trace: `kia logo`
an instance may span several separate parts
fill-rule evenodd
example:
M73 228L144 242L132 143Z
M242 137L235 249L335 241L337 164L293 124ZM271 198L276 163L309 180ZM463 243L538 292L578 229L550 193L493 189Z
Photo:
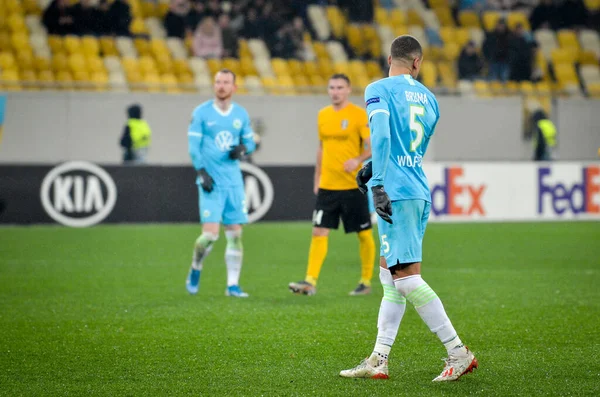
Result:
M258 221L268 212L272 205L274 197L274 190L272 182L266 173L261 169L249 163L241 162L240 165L244 178L245 193L246 199L246 208L248 212L248 219L250 223Z
M117 191L114 181L107 172L95 164L79 161L75 161L62 164L52 169L46 176L43 181L40 194L43 207L50 217L64 225L74 227L86 227L94 225L105 219L111 212L115 205L117 197Z

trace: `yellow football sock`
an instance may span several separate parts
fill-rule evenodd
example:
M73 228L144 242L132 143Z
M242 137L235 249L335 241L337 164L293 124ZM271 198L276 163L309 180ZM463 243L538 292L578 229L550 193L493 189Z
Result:
M313 285L316 285L320 272L322 266L326 256L328 247L328 236L313 236L311 242L309 253L307 274L305 280Z
M360 283L370 287L373 273L375 256L375 243L373 237L372 230L368 229L370 230L365 230L358 233L359 243L359 249L361 261L361 278Z

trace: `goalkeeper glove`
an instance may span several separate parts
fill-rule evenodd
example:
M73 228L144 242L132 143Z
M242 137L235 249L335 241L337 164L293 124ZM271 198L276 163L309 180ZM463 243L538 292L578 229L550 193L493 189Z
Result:
M393 222L391 218L392 214L392 209L391 202L388 195L385 191L383 185L378 185L371 188L373 196L374 206L378 215L385 221L393 225Z
M232 149L229 154L229 158L233 160L236 160L241 159L245 156L247 148L244 144L239 144Z
M197 175L199 179L200 183L201 186L204 191L208 193L212 192L214 188L214 181L204 168L200 168L202 169L197 170Z
M368 189L366 185L372 176L372 162L367 162L358 172L356 178L359 190L364 194L367 194Z

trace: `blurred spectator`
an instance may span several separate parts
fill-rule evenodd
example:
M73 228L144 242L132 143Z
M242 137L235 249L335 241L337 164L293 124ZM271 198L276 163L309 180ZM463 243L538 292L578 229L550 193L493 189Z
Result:
M582 0L564 0L559 7L558 12L560 16L560 24L559 28L565 28L569 29L586 26L587 20L587 10Z
M102 17L101 12L95 7L93 0L82 0L72 7L72 13L74 21L74 29L77 34L82 35L96 35L100 34L100 24Z
M241 31L244 25L244 16L243 12L245 7L245 3L239 2L235 2L237 3L233 4L230 12L230 16L231 20L230 25L233 30L237 32Z
M277 21L277 15L274 15L273 10L273 4L269 2L267 3L263 0L256 0L256 4L264 4L260 6L263 8L256 8L262 11L259 19L262 30L262 38L266 39L273 36L278 30L280 25Z
M211 16L216 19L217 18L218 18L221 13L222 12L221 7L219 0L208 0L206 7L206 11L205 12L207 16Z
M187 26L186 20L190 11L190 6L188 0L171 0L168 13L165 15L164 26L168 37L177 37L182 39L186 38Z
M120 145L123 149L123 163L143 163L146 161L151 140L151 130L147 122L142 119L142 107L138 104L132 104L127 109L128 120L123 130Z
M127 0L114 0L110 7L108 11L108 18L111 24L111 33L112 33L118 36L130 36L129 26L132 19L131 10Z
M203 0L196 0L192 2L192 6L187 16L186 20L186 24L189 29L193 32L197 27L200 22L206 16L206 8Z
M194 34L193 45L193 52L195 56L206 58L221 58L223 54L223 45L221 32L213 17L205 17L200 23Z
M258 14L255 8L250 8L247 13L242 30L240 31L240 35L245 38L249 39L254 38L258 38L263 36L263 29L258 18Z
M458 64L459 80L472 80L477 79L481 77L481 72L483 68L483 61L481 57L478 53L474 42L470 40L465 46L461 52L458 60Z
M552 160L552 149L556 144L556 136L557 132L554 123L549 118L544 110L538 109L531 116L531 129L529 136L533 139L534 147L534 152L533 161L548 161Z
M508 79L510 73L509 64L509 50L511 38L510 32L504 19L500 19L497 24L494 31L488 34L483 44L483 53L485 58L489 63L489 76L490 80L498 80L504 82Z
M515 32L511 39L509 55L510 73L510 80L519 82L522 81L531 80L533 63L533 49L527 37L527 33L522 25L518 24L516 27Z
M374 14L374 7L373 0L338 0L338 4L342 9L347 11L349 20L352 23L364 23L368 24L373 22Z
M238 47L237 35L230 25L231 18L228 14L223 13L219 17L218 22L220 30L221 30L223 47L223 57L237 57Z
M278 30L273 38L269 41L271 52L273 56L286 59L295 58L300 48L299 48L298 44L294 39L292 31L293 31L293 25L288 23L281 26Z
M51 4L46 9L43 14L43 22L49 34L64 35L75 33L74 19L72 13L68 0L53 0Z
M557 7L553 4L553 0L541 0L539 4L533 9L530 15L529 19L532 30L536 30L542 28L553 29L557 29L558 15L558 11Z
M110 19L109 13L110 5L111 5L108 0L99 0L97 10L98 10L99 18L97 24L100 35L108 35L112 34L112 23Z

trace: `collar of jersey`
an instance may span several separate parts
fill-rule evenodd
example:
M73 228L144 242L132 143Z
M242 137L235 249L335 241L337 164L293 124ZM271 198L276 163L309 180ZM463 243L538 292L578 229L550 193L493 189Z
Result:
M222 116L229 116L231 113L233 109L234 105L232 102L228 110L224 112L214 103L212 105L215 110L216 111Z

